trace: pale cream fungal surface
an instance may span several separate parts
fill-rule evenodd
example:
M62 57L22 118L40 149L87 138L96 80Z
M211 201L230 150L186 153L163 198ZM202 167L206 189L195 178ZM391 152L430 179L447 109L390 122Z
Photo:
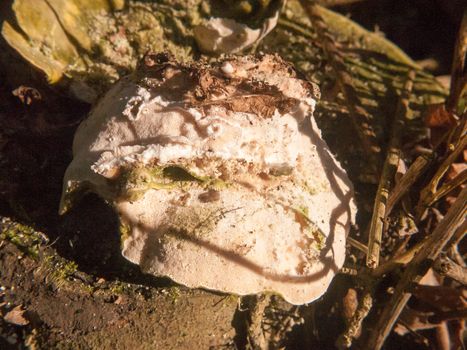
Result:
M214 53L218 54L225 53L234 53L242 50L254 44L262 39L276 26L279 14L277 10L272 17L265 19L260 28L255 29L231 19L225 18L212 18L202 24L198 25L194 28L194 36L200 50L206 53Z
M147 55L137 72L120 80L94 107L89 117L80 126L76 134L73 147L74 158L65 175L61 211L66 211L78 194L87 191L96 192L114 206L120 217L123 255L150 274L167 276L180 284L242 295L265 292L277 293L292 304L308 303L320 297L344 262L346 236L355 213L352 187L346 175L329 151L312 116L318 91L315 86L298 78L293 68L276 56L270 55L229 58L212 65L201 63L179 64L163 53Z

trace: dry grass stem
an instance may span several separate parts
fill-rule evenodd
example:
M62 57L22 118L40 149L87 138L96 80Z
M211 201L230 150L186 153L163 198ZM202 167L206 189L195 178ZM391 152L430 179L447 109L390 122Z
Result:
M386 338L392 329L400 314L411 296L411 292L407 292L409 286L414 283L418 283L427 271L431 264L438 256L447 243L451 240L457 229L467 230L467 222L465 215L467 208L467 188L464 188L451 208L426 241L418 254L417 253L407 267L397 285L394 294L384 308L366 345L366 349L374 349L379 350L383 345Z
M418 219L420 218L428 207L432 198L436 195L439 184L442 179L452 163L454 163L467 146L467 135L464 134L459 141L455 146L453 150L445 159L439 167L429 184L421 191L419 202L417 205L415 212Z
M387 261L380 265L376 268L371 271L371 276L378 277L390 272L397 268L405 265L409 263L414 257L422 248L426 242L427 238L426 238L408 250L401 254Z
M266 307L270 304L271 300L271 294L262 294L254 297L255 299L252 306L250 310L250 321L248 329L248 341L251 349L258 350L265 350L269 348L267 340L263 331L263 320L264 314Z
M384 226L384 221L386 217L386 205L400 158L400 140L404 129L405 123L409 110L409 99L413 86L413 82L415 78L415 72L412 70L408 72L406 81L398 103L391 132L387 155L384 164L376 195L369 231L368 251L366 263L369 268L376 268L379 264L381 245Z
M442 185L439 190L428 199L427 200L427 205L431 206L432 205L437 201L449 193L453 190L467 182L467 168L452 180Z
M353 247L357 249L366 254L368 254L368 250L367 246L360 242L355 239L351 238L353 237L348 237L347 240L348 243Z
M400 180L395 186L388 199L386 209L386 216L388 216L392 211L394 207L400 200L410 189L413 184L421 177L428 168L432 161L432 157L424 155L417 157L405 174L404 174Z
M438 257L435 262L433 267L439 274L453 279L465 286L467 286L467 268L458 264L445 255Z
M459 100L464 90L467 83L467 73L465 60L467 52L467 7L464 11L463 18L460 27L455 47L451 75L450 93L446 103L446 109L451 112L456 112Z

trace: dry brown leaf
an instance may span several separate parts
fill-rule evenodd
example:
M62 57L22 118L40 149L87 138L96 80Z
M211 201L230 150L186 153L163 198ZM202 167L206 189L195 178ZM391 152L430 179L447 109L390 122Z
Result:
M446 110L444 104L436 104L430 106L425 117L425 124L430 130L430 141L432 145L438 145L442 140L447 131L449 130L457 124L457 120L455 116L451 113Z
M466 169L467 169L467 163L453 163L449 168L447 173L446 176L446 180L448 181L452 180L456 177Z
M430 128L450 128L456 124L456 119L452 113L446 111L444 104L437 104L429 106L427 114L425 118L425 125Z

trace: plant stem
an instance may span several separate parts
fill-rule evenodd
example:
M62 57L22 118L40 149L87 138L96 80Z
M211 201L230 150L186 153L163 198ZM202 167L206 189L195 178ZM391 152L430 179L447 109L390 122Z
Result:
M425 243L418 254L417 253L407 267L397 285L394 293L390 300L386 305L377 322L366 346L366 349L377 350L381 349L386 338L392 329L399 316L412 294L406 291L410 285L414 283L418 283L429 268L431 264L437 257L455 233L457 229L467 231L467 221L465 217L467 208L467 187L462 190L460 195Z
M465 9L459 30L455 47L452 67L451 72L451 78L450 93L446 103L446 110L455 113L457 108L459 99L461 96L467 82L466 60L467 48L467 9Z
M435 262L433 268L441 275L449 277L457 281L466 287L467 284L467 268L459 265L452 260L447 257L448 256L443 255L438 257Z
M411 187L420 177L427 170L433 159L431 156L422 155L415 159L407 171L400 180L395 186L388 199L386 209L386 216L389 216L392 211L394 207L399 201L408 191Z
M375 268L379 265L380 253L384 224L385 219L387 215L386 206L400 157L400 139L404 129L405 123L409 109L409 99L413 86L413 82L415 78L415 72L411 70L407 73L407 78L400 97L393 123L390 141L388 147L388 151L381 175L374 205L372 218L370 223L368 247L368 251L366 263L368 267Z
M436 195L437 189L440 182L451 165L459 156L463 152L467 146L467 135L464 134L460 139L457 144L449 155L445 159L439 167L432 179L429 183L421 192L420 198L415 211L415 215L418 220L421 217L427 208L429 204L431 199Z
M456 176L455 178L448 182L442 185L438 191L429 198L427 200L427 205L430 206L447 194L459 186L467 182L467 169L466 169Z
M362 252L366 254L368 254L368 250L367 246L360 242L352 238L353 237L348 237L347 240L349 244Z

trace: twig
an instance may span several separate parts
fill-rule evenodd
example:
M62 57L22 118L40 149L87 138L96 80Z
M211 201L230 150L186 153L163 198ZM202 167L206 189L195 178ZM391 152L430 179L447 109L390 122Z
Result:
M341 274L353 276L357 276L358 274L358 270L354 268L350 267L343 266L339 271L338 273Z
M464 231L457 230L455 234L453 236L448 244L447 251L449 257L453 260L459 265L465 268L467 265L464 260L464 259L461 254L458 250L458 246L459 244L466 236Z
M400 140L409 110L409 99L413 86L413 82L415 78L415 72L410 70L403 88L396 111L393 124L386 158L383 167L374 205L372 218L370 223L368 247L368 252L366 262L368 267L375 268L379 265L380 253L384 223L386 216L386 205L400 157Z
M437 348L440 350L449 350L451 349L451 345L449 331L447 324L443 322L436 327L436 332Z
M452 247L453 246L457 247L457 246L466 236L465 237L465 232L460 231L456 231L456 232L451 239L448 244L448 247Z
M366 346L367 349L376 350L381 349L385 340L409 299L412 294L406 290L412 283L418 283L426 272L430 265L424 262L434 261L441 251L451 238L458 227L461 226L464 231L467 230L467 220L465 220L465 213L467 209L467 186L462 191L455 202L430 236L419 253L415 255L413 259L408 265L395 289L394 293L390 300L386 305L377 322Z
M442 185L438 191L429 198L427 200L427 205L430 206L447 194L459 186L467 182L467 169L458 174L453 180L452 180Z
M347 240L350 245L357 249L366 254L368 254L368 250L367 246L360 242L356 240L351 237L348 237Z
M389 215L394 207L399 201L407 192L411 187L425 172L428 168L433 158L430 156L423 155L416 158L405 174L404 174L400 180L395 186L388 199L386 210L386 216L390 216Z
M463 152L467 146L467 135L463 135L453 150L442 163L439 167L437 171L430 182L421 192L420 198L415 211L416 215L415 216L419 219L423 214L427 208L429 202L432 197L436 194L438 186L441 180L450 166L459 156Z
M376 136L371 126L370 121L371 117L366 110L360 107L360 101L353 87L353 80L346 67L341 53L337 48L333 38L329 32L326 24L320 15L318 7L315 3L304 0L299 0L301 5L305 11L316 30L320 43L329 63L336 75L337 82L343 95L350 114L351 121L357 135L362 145L364 152L368 155L370 162L376 169L369 169L373 176L378 173L380 164L379 153L381 150L376 140Z
M440 255L436 260L433 266L436 272L442 275L452 278L460 283L465 286L467 285L467 268L459 265L448 257L444 255Z
M431 323L439 323L445 321L460 319L463 319L467 318L467 309L461 309L459 310L441 311L436 313L435 315L429 317L428 320Z
M371 271L371 276L378 277L390 272L396 268L403 266L409 263L414 257L422 248L426 242L427 238L418 243L410 249L402 254L391 259Z
M266 338L262 329L262 325L264 316L264 312L266 308L270 303L271 296L268 294L261 294L257 296L256 295L254 304L250 312L250 323L248 329L248 340L250 345L252 349L257 350L263 350L268 349L268 342Z
M467 82L466 62L465 62L467 51L467 9L465 9L459 30L455 47L452 67L451 72L451 78L450 93L446 103L446 109L450 112L456 112L458 102Z
M340 335L336 343L337 347L340 349L347 349L352 345L353 339L357 337L360 332L361 326L363 321L371 310L373 304L373 300L370 292L366 291L359 303L358 307L350 321L349 325L344 333Z
M422 335L418 333L405 321L402 318L397 321L397 322L405 328L406 328L408 332L421 341L424 345L428 347L430 343L428 339Z

